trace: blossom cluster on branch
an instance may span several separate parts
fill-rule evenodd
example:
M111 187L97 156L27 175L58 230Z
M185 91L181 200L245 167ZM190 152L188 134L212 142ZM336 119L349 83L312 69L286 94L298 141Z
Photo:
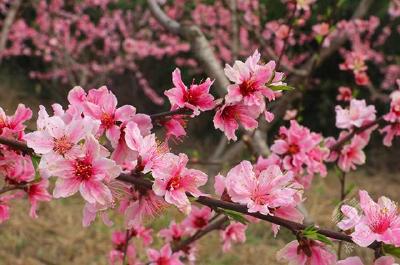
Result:
M256 51L244 61L236 61L233 67L227 65L224 72L232 82L225 97L216 100L212 94L213 80L208 79L198 84L185 85L177 68L172 75L173 88L165 92L171 104L171 111L153 115L141 114L131 105L118 106L116 96L105 86L87 91L80 87L75 87L69 92L67 109L53 103L51 112L40 105L35 131L26 132L24 123L32 117L32 111L20 104L14 115L8 116L0 108L0 172L4 184L0 192L0 221L9 219L10 201L27 196L31 205L30 216L36 219L38 203L58 198L66 198L79 193L85 202L82 224L88 227L98 215L106 225L112 226L113 222L107 214L114 210L124 217L126 232L114 232L112 240L114 247L108 256L111 263L141 264L143 258L129 240L138 237L147 248L152 242L152 230L144 227L145 221L164 213L169 204L178 208L186 217L182 222L171 221L170 226L158 232L165 244L158 250L151 248L147 250L148 264L182 264L183 260L192 263L196 260L196 241L211 231L219 229L223 251L229 251L234 243L243 243L246 239L245 232L248 225L260 219L271 222L275 237L281 227L289 229L296 238L277 253L277 259L292 264L359 264L357 257L338 261L332 247L332 240L344 241L374 249L378 254L376 264L393 264L391 257L380 257L386 254L393 254L400 245L400 225L396 204L384 196L376 204L365 191L360 191L360 210L345 204L340 208L343 215L337 225L343 233L303 225L304 217L298 206L304 201L303 191L309 188L315 175L327 176L327 162L334 162L345 173L365 163L364 149L372 133L384 123L385 144L395 136L399 116L398 91L392 93L389 112L378 118L374 105L367 105L365 100L351 99L348 107L336 106L336 126L343 130L337 140L332 137L325 138L291 119L289 128L281 127L277 138L271 147L272 154L268 157L259 157L256 163L244 160L228 170L225 178L221 173L215 177L215 195L208 194L201 188L211 179L204 171L187 167L190 159L186 153L173 154L169 143L186 135L184 124L206 111L215 111L214 127L222 130L228 139L237 140L236 132L241 124L245 130L255 130L260 119L271 121L274 117L266 110L269 103L289 88L283 81L283 74L275 70L275 62L260 63L260 54ZM153 130L156 123L166 130L163 135L157 137ZM47 191L54 182L52 195ZM201 208L194 206L194 202L201 204Z

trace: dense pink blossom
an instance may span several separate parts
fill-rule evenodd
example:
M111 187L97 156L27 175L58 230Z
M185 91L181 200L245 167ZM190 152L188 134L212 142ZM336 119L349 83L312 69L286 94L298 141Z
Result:
M344 215L344 219L338 223L338 227L344 230L349 230L354 228L354 232L352 232L351 236L354 242L361 246L365 247L376 241L388 244L392 244L396 246L400 246L400 214L399 216L396 203L383 196L379 198L378 203L374 202L366 191L362 190L359 192L360 200L360 205L361 211L360 213L354 208L350 206L342 206L342 211Z
M101 204L97 202L95 203L90 203L86 202L83 211L82 223L83 227L87 227L91 225L95 220L97 216L101 216L100 217L102 221L106 226L110 227L114 224L112 220L110 220L110 218L108 214L108 210L113 207L112 206L112 202L108 202L107 204Z
M207 182L207 175L199 170L185 168L188 162L188 158L185 154L181 154L178 156L171 153L167 153L162 158L153 171L153 176L155 179L153 186L154 193L159 196L163 196L167 202L176 205L181 210L185 212L190 212L190 203L186 193L187 192L196 197L197 197L203 194L198 188Z
M39 200L40 201L50 201L52 197L47 190L49 185L49 181L46 179L41 179L39 182L35 183L29 185L26 191L27 192L29 201L31 205L30 212L30 216L33 218L37 218L37 214L36 212Z
M35 170L32 161L31 157L27 155L23 155L10 150L0 150L0 174L4 176L5 181L11 184L26 183L34 180L35 174Z
M227 103L236 103L242 101L245 105L256 106L263 108L264 104L264 97L267 97L269 101L275 99L274 91L266 86L276 83L276 84L280 84L283 74L275 71L275 62L271 61L264 65L259 63L261 54L256 50L253 55L247 58L245 62L236 61L233 67L226 65L225 69L225 73L227 76L234 84L228 86L228 93L225 97Z
M215 116L213 121L215 128L223 131L228 139L236 141L237 137L235 133L238 128L240 123L243 127L247 130L255 129L258 125L256 118L260 115L258 108L254 106L247 106L240 103L233 103L231 104L225 104L217 109Z
M98 125L94 120L84 119L76 119L67 124L58 116L54 116L50 118L48 118L43 122L46 124L44 129L29 133L24 136L28 146L33 149L38 154L47 155L49 159L53 159L59 156L72 157L78 155L80 151L80 146L77 144L90 134L94 131L97 131Z
M253 167L249 161L242 161L241 163L230 170L227 175L226 180L226 186L229 195L234 202L247 205L249 212L259 212L266 215L269 214L273 214L273 209L276 208L288 206L293 206L297 204L299 200L298 199L299 188L294 182L293 172L288 172L284 175L278 166L272 165L266 169L260 172L255 172Z
M307 240L303 243L308 245L302 247L297 240L294 240L289 243L282 249L276 254L278 261L283 261L287 262L291 265L306 265L310 264L317 265L336 265L336 254L334 253L324 245L316 241ZM310 253L306 253L303 248L307 248Z
M162 247L159 251L152 249L148 249L147 251L147 255L150 261L149 265L183 265L183 264L180 260L181 252L177 252L173 253L169 244L167 244Z
M214 108L214 98L209 92L211 86L213 82L208 78L202 83L198 85L192 83L189 88L184 84L181 78L181 74L178 68L173 72L172 77L173 83L175 87L169 90L165 91L165 95L169 98L171 105L171 109L174 110L182 108L187 108L193 110L193 115L198 115L201 111L205 111L210 110Z
M223 244L223 250L224 252L228 252L232 247L232 243L244 243L246 240L246 236L245 231L246 233L247 226L241 223L237 222L233 222L223 230L220 232L220 236Z
M134 225L141 224L145 218L153 218L158 214L166 207L166 203L163 198L158 196L151 190L136 190L133 188L129 188L128 193L125 197L121 199L120 204L119 210L124 213L125 219L125 226L129 228L133 227Z
M366 145L367 145L367 141L365 139L358 135L357 135L352 138L350 143L343 146L339 154L338 164L339 168L346 172L349 172L350 170L354 170L356 169L356 165L361 165L365 163L366 158L365 154L363 150Z
M28 108L26 108L24 104L19 104L16 110L14 115L10 116L7 116L3 109L0 106L0 135L3 136L13 136L17 138L18 139L20 139L26 126L23 123L30 119L32 116L32 111Z
M110 264L113 265L121 264L124 260L124 253L126 241L126 232L116 231L112 233L112 241L114 248L114 249L109 252L109 256L108 256ZM140 265L142 264L139 260L137 256L135 247L131 244L129 244L126 248L126 260L127 264L132 265Z
M200 208L193 206L191 212L182 223L189 229L193 231L196 231L206 226L213 215L212 210L208 207L207 206Z
M165 229L160 230L159 235L161 237L167 241L168 242L173 242L173 241L177 242L181 240L187 233L187 230L185 225L175 223L175 221L172 221L169 226L168 228L163 228Z
M24 195L23 194L22 192L17 192L17 193L6 195L1 195L0 198L0 224L9 219L10 217L10 209L9 202L14 199L20 198Z
M342 86L338 88L338 92L339 92L336 99L339 101L350 101L352 98L352 92L351 88L344 86Z
M120 128L117 124L118 121L123 123L133 119L136 113L136 110L133 106L127 105L117 108L117 100L115 96L112 92L107 89L107 87L103 86L98 89L94 89L90 90L82 105L83 109L83 113L88 116L101 122L100 128L99 135L102 135L104 131L113 146L117 145L121 133Z
M155 135L153 134L143 135L137 123L133 122L129 122L126 126L124 133L124 137L126 146L131 150L135 152L124 159L130 159L125 163L132 163L136 167L136 171L146 173L148 173L161 158L164 152L162 147L157 144Z
M86 138L83 147L82 153L77 156L69 158L63 158L54 162L53 174L58 177L53 194L54 198L64 197L68 197L74 194L79 190L84 199L90 203L96 203L105 204L113 200L112 195L110 190L103 181L110 181L118 176L120 172L120 168L110 159L106 158L105 153L108 153L97 141L93 136Z
M318 173L323 176L327 175L327 171L324 162L328 155L328 150L320 146L323 139L321 135L310 131L309 129L298 124L296 120L290 120L290 128L281 127L279 131L279 137L271 147L272 155L270 159L274 160L277 164L282 166L286 170L291 170L297 175L296 180L305 186L308 187L314 174ZM306 174L302 177L300 177L305 168ZM280 159L277 159L277 154Z
M365 124L369 122L374 121L376 117L375 113L376 113L375 107L372 105L367 105L365 100L352 99L350 102L350 105L348 109L344 109L340 106L336 106L336 127L343 129L350 129L354 127L360 127Z

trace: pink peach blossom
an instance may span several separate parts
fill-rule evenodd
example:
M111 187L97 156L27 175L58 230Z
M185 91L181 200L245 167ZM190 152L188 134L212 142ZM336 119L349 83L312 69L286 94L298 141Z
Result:
M188 89L182 81L180 71L177 67L172 75L173 79L173 83L175 87L169 90L164 93L169 99L171 103L171 109L174 110L181 108L187 108L193 110L193 115L196 116L200 114L200 111L205 111L210 110L214 108L214 98L209 92L211 85L214 83L208 78L202 83L198 85L192 83Z
M90 90L87 96L86 100L83 104L83 110L84 114L93 118L101 122L100 130L99 134L101 135L104 131L107 137L110 141L113 146L117 144L120 137L120 128L117 124L117 122L126 122L134 118L136 110L133 106L127 105L117 108L117 100L115 96L112 92L107 89L107 87L103 86L98 89L94 89Z
M233 222L223 230L220 232L220 236L222 240L223 244L223 250L224 252L228 252L232 247L232 243L244 243L246 240L246 236L245 232L247 228L247 226L241 223L235 222Z
M367 105L365 100L352 99L350 102L350 106L348 109L344 109L340 106L336 106L336 127L343 129L350 129L353 127L360 127L366 123L374 121L376 117L375 113L376 113L375 107L372 105Z
M359 191L361 213L356 214L356 211L351 208L351 213L345 210L348 208L341 208L346 211L344 213L346 218L338 224L339 227L349 229L354 228L354 231L351 236L354 242L360 246L365 247L376 241L397 246L400 246L400 216L398 213L396 203L385 197L380 197L376 204L365 190Z
M152 172L155 179L153 186L154 193L160 196L164 196L166 201L177 206L181 210L187 213L190 212L191 205L186 194L187 191L193 196L197 197L203 194L198 188L207 182L207 175L199 170L191 169L187 169L186 165L188 161L188 157L184 154L175 155L171 153L168 153L163 156L161 161L157 165Z
M241 163L230 170L227 175L226 182L227 191L233 202L247 205L249 213L259 212L266 215L274 213L271 209L288 206L296 205L298 201L295 195L299 192L297 187L292 186L294 180L292 171L283 174L278 166L274 165L269 166L268 168L256 174L250 162L246 161L242 161Z
M169 244L167 244L162 247L159 251L152 249L148 249L147 251L147 255L150 261L149 265L183 265L183 264L180 260L181 252L177 252L173 253Z
M299 244L298 240L294 240L287 244L284 248L277 252L276 256L278 261L283 262L287 262L291 265L305 265L309 264L318 265L336 265L336 254L334 253L324 245L316 241L307 240L307 242L310 252L306 254Z
M97 141L93 136L87 137L81 154L75 157L67 159L63 158L54 162L55 164L53 174L58 177L53 194L54 198L64 197L68 197L74 194L79 190L82 196L87 202L92 203L97 202L101 204L105 204L112 201L112 195L110 189L106 186L104 182L114 179L120 174L120 168L111 160L104 156L104 151Z
M260 115L259 111L257 107L251 106L247 106L239 103L237 104L226 104L221 107L217 110L213 120L215 128L223 131L228 139L236 141L237 137L234 132L239 128L239 123L247 130L255 129L258 125L256 118Z
M337 95L336 99L339 101L351 101L352 97L352 92L351 88L344 86L340 86L338 89L339 94Z
M253 106L259 106L262 110L264 103L264 97L267 97L270 101L275 99L274 91L267 87L271 83L277 83L281 81L282 73L275 73L275 62L271 61L264 65L259 63L261 54L256 50L253 55L247 58L245 62L236 61L232 68L228 63L225 67L225 74L234 84L228 86L228 93L225 97L226 103L236 103L242 101L246 105Z
M338 163L339 168L346 172L349 172L350 170L354 170L356 169L356 165L360 165L364 164L366 159L365 154L363 150L367 143L361 136L357 135L352 138L350 143L343 146L339 154L339 158Z
M28 186L26 192L27 192L29 201L31 205L30 211L30 215L33 219L38 217L36 212L38 203L40 201L49 201L53 198L52 197L47 190L49 185L49 181L46 179L41 179L39 182L31 184Z
M206 226L211 218L213 216L212 211L209 207L205 206L201 208L197 208L196 206L192 206L192 210L190 213L183 222L184 225L189 229L193 231L196 231Z

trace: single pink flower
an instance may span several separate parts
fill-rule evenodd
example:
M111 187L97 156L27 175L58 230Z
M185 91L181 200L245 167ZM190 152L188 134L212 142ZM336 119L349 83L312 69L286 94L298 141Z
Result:
M272 209L287 206L294 206L299 202L295 195L299 192L298 187L292 186L294 180L292 172L288 172L284 175L278 166L274 165L269 166L267 169L258 173L254 171L253 167L249 161L242 161L241 163L230 170L227 175L226 182L227 191L233 202L247 205L249 213L259 212L266 215L273 214Z
M26 183L34 180L35 174L35 170L32 161L31 157L28 155L22 155L10 150L0 150L0 174L4 176L6 182L11 184Z
M13 116L7 116L3 109L0 106L0 135L3 136L10 136L12 135L18 139L20 139L26 126L23 123L28 120L32 117L32 111L28 108L26 108L24 104L19 104Z
M199 187L206 184L207 180L207 175L199 170L191 169L187 169L186 165L188 161L188 157L183 153L178 156L171 153L167 153L162 158L152 172L155 179L153 186L154 193L159 196L163 196L168 203L173 204L186 213L190 212L190 207L191 205L186 194L187 191L193 196L197 197L203 194L198 188Z
M375 107L372 105L367 105L365 100L352 99L350 102L350 106L348 109L344 109L340 106L336 106L336 126L341 129L350 129L354 127L360 127L366 123L374 121L376 117L375 113L376 113Z
M180 139L181 137L186 136L186 132L185 129L187 122L183 115L175 115L166 121L161 122L161 123L164 127L166 130L166 138L168 139L172 137L172 135L176 139Z
M166 207L166 203L163 198L158 196L151 190L136 190L132 187L128 189L128 193L120 202L120 206L119 211L124 213L125 221L125 226L128 228L134 227L134 226L142 223L145 218L154 218L158 214Z
M15 199L20 198L24 196L24 193L22 192L16 192L16 193L5 195L0 196L0 224L6 221L10 218L10 209L9 202L13 199Z
M173 241L178 242L186 235L188 230L187 230L185 225L175 223L175 221L172 221L169 226L168 228L161 229L158 235L167 241L168 243Z
M167 148L163 145L157 145L155 134L149 134L144 136L139 127L135 122L129 122L126 126L124 131L125 139L126 144L129 149L136 152L135 156L137 160L136 163L136 171L140 171L144 173L150 172L160 159L161 160L163 154L166 153Z
M112 201L112 195L110 189L103 183L116 178L120 173L120 168L111 160L104 156L104 151L97 141L93 136L90 136L85 139L85 143L81 154L75 157L66 159L65 158L55 161L54 169L52 173L58 177L53 194L54 198L68 197L74 194L79 190L82 196L87 202L105 204Z
M329 24L324 22L322 23L313 25L312 29L314 33L320 36L325 36L329 34Z
M110 219L107 210L113 207L112 203L103 204L95 203L89 203L87 201L83 209L83 214L82 223L83 227L87 227L91 225L95 220L98 215L99 215L102 221L106 226L110 227L114 224Z
M338 89L339 94L338 94L336 99L339 101L351 101L352 97L352 92L351 88L344 86L340 86Z
M245 62L236 61L233 67L227 64L224 70L226 75L234 84L228 86L228 93L225 98L227 103L236 103L243 100L244 105L252 106L252 105L260 107L262 112L264 105L264 97L267 97L270 101L275 99L274 91L267 86L271 85L275 85L281 82L282 74L275 72L275 62L271 61L265 65L259 64L260 58L260 53L256 50L253 55L247 58Z
M324 245L316 241L306 241L308 245L307 247L310 252L306 254L296 239L287 244L284 248L277 252L276 256L278 261L283 262L288 262L292 265L306 265L310 264L315 265L336 265L336 254L331 251Z
M24 138L27 142L27 145L34 150L36 154L49 155L51 160L55 156L63 156L67 157L72 156L76 156L80 151L80 146L77 144L84 139L84 138L92 133L97 131L99 124L95 121L89 118L73 120L67 125L59 116L54 116L45 120L45 128L25 135Z
M212 211L209 207L205 206L201 208L195 207L197 206L192 206L192 210L190 213L183 222L184 225L189 229L196 232L197 231L202 228L206 226L213 215Z
M259 110L253 106L247 106L239 103L237 104L226 104L221 107L217 110L213 120L215 128L223 131L228 139L236 141L237 137L234 132L239 128L239 123L247 130L255 129L259 125L256 119L260 114Z
M159 251L152 249L148 249L147 251L147 255L150 261L149 265L183 265L183 264L180 260L181 252L177 252L173 253L169 244L167 244L162 247Z
M228 252L232 247L232 243L244 243L246 240L246 236L245 231L246 233L247 226L241 223L237 222L233 222L223 230L220 232L220 236L222 240L223 244L223 252Z
M204 82L198 85L192 84L189 88L182 82L180 70L178 68L174 70L172 76L172 80L175 87L169 90L164 93L169 99L171 103L171 109L174 110L181 108L187 108L193 110L193 116L196 116L200 114L200 111L205 111L213 109L215 105L214 102L214 98L209 92L210 88L213 83L208 77Z
M345 231L351 229L360 222L361 218L358 213L358 210L355 208L351 206L347 205L343 205L341 208L341 212L342 212L344 218L336 225L341 229Z
M36 183L28 185L26 192L27 192L29 201L31 205L30 211L30 215L33 219L38 217L36 211L38 202L41 201L49 201L53 198L52 197L47 190L49 185L49 181L47 179L43 179Z
M400 136L400 122L395 122L397 123L390 124L379 130L381 132L379 133L385 134L384 138L383 139L383 144L386 146L391 146L394 138L396 136Z
M102 135L104 131L106 135L110 141L113 146L116 146L120 137L120 128L118 125L118 123L126 122L133 119L136 114L136 110L133 106L127 105L117 108L117 100L115 96L112 92L107 89L107 87L103 86L96 90L94 89L90 90L87 96L86 100L83 105L83 113L101 122L100 130L99 134Z
M354 242L363 247L365 247L376 241L388 244L392 244L396 246L400 246L400 216L399 216L396 203L385 197L380 197L377 204L372 200L366 191L361 190L359 193L360 199L360 205L362 212L359 222L354 227L354 231L351 235Z
M367 144L367 142L361 136L357 135L355 136L354 136L349 144L343 146L339 154L339 158L338 163L339 168L346 172L349 172L350 170L354 170L356 169L356 165L361 165L365 163L366 157L364 152L363 149Z

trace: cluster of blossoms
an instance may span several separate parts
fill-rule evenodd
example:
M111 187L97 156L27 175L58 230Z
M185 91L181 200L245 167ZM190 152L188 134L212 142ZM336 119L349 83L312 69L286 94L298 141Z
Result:
M201 112L215 110L214 126L223 131L228 139L236 139L235 132L241 123L245 129L256 129L259 116L263 114L268 121L272 118L265 103L274 100L283 86L283 74L275 71L275 63L260 64L260 55L257 51L244 62L236 61L233 67L227 65L225 69L226 75L232 82L224 99L215 100L210 91L213 82L210 78L199 84L184 85L179 68L172 73L173 88L165 92L171 103L171 110L164 116L140 114L130 105L118 106L116 96L105 86L87 91L80 87L74 87L68 94L69 104L65 110L60 104L52 104L52 115L41 105L38 113L37 130L25 134L25 123L31 116L32 112L21 104L13 116L8 116L0 108L0 173L6 183L0 193L0 222L9 217L9 201L27 194L31 205L30 216L36 217L37 202L57 198L67 198L79 192L85 202L82 225L89 226L99 215L107 226L113 225L107 213L114 208L124 217L126 232L115 232L112 239L114 247L109 256L110 263L115 264L125 260L130 264L141 264L141 257L129 240L136 237L141 239L143 246L149 247L152 242L152 231L143 226L144 221L158 214L170 204L175 206L187 217L181 222L172 221L169 227L158 232L158 236L165 240L160 250L147 248L148 264L162 264L181 265L184 259L194 264L196 257L196 248L194 241L184 245L186 239L195 238L217 221L225 221L218 227L223 251L229 251L234 243L243 243L246 239L246 223L265 218L280 218L281 222L273 223L272 229L275 236L286 221L302 228L304 217L298 208L303 200L303 189L309 187L314 174L327 175L326 161L338 161L339 168L348 171L365 162L363 148L367 145L371 133L378 125L374 106L368 106L364 100L351 99L348 108L336 107L336 126L344 130L337 141L332 138L325 139L292 119L289 128L281 127L277 138L271 147L272 155L266 159L260 157L255 165L245 159L227 172L225 177L220 174L215 177L215 194L219 196L218 203L239 207L252 217L244 218L232 217L222 206L198 208L191 203L191 198L213 199L199 189L208 182L207 174L197 169L188 168L189 158L185 153L175 154L169 150L169 139L184 136L186 119L198 116ZM384 197L375 204L365 191L360 191L361 212L345 204L341 209L345 218L337 225L344 231L351 233L351 238L356 244L365 247L376 241L400 247L400 220L395 203ZM278 260L287 261L291 264L337 265L336 255L323 241L310 237L300 228L289 228L296 232L297 240L291 242L277 254ZM392 93L391 111L383 117L390 125L398 123L398 90ZM158 139L152 129L155 120L166 129L164 140ZM48 192L49 182L55 179L52 197ZM352 264L347 262L359 262L355 259L346 259L338 264ZM1 194L15 189L12 195ZM14 140L14 146L3 139ZM343 146L337 145L343 140Z
M23 197L26 194L31 205L30 215L33 219L37 217L36 211L39 201L51 201L51 195L46 191L49 184L46 179L40 179L36 178L34 165L30 156L21 151L18 151L6 145L0 144L0 175L4 177L4 184L13 186L18 191L10 195L0 195L0 223L1 223L10 218L10 209L9 204L11 200ZM24 131L26 127L23 123L31 118L32 114L31 110L20 104L13 116L7 116L2 108L0 108L0 136L10 139L22 140L25 136Z
M266 110L266 104L265 99L269 102L275 99L277 87L284 85L283 80L284 76L283 73L275 71L275 62L271 61L266 64L260 63L260 53L256 50L253 55L247 58L245 62L240 61L236 61L233 67L226 64L225 71L226 76L235 84L228 85L228 92L225 97L224 104L218 106L214 120L214 126L224 132L228 139L237 141L237 137L235 133L240 124L247 130L255 129L259 126L257 120L260 115L264 114L266 120L270 122L273 118L273 114Z
M321 145L323 141L323 137L319 134L312 132L307 128L298 124L295 120L290 120L290 128L282 127L280 128L278 138L271 147L272 154L266 159L260 158L259 162L266 165L269 164L277 164L283 169L293 171L297 181L305 187L309 187L314 175L319 174L326 177L327 171L324 161L328 158L329 150L325 148Z
M343 129L339 136L338 141L330 137L326 139L326 146L334 148L336 144L344 139L349 135L364 127L368 128L361 133L355 135L349 139L349 143L346 142L343 147L340 147L339 150L332 150L328 159L328 160L332 162L337 160L339 168L345 172L356 169L356 166L364 164L366 158L363 150L367 145L369 141L371 133L378 127L373 125L376 120L376 111L374 105L367 105L366 101L364 100L351 99L349 107L344 109L340 106L336 106L336 125L339 129Z

